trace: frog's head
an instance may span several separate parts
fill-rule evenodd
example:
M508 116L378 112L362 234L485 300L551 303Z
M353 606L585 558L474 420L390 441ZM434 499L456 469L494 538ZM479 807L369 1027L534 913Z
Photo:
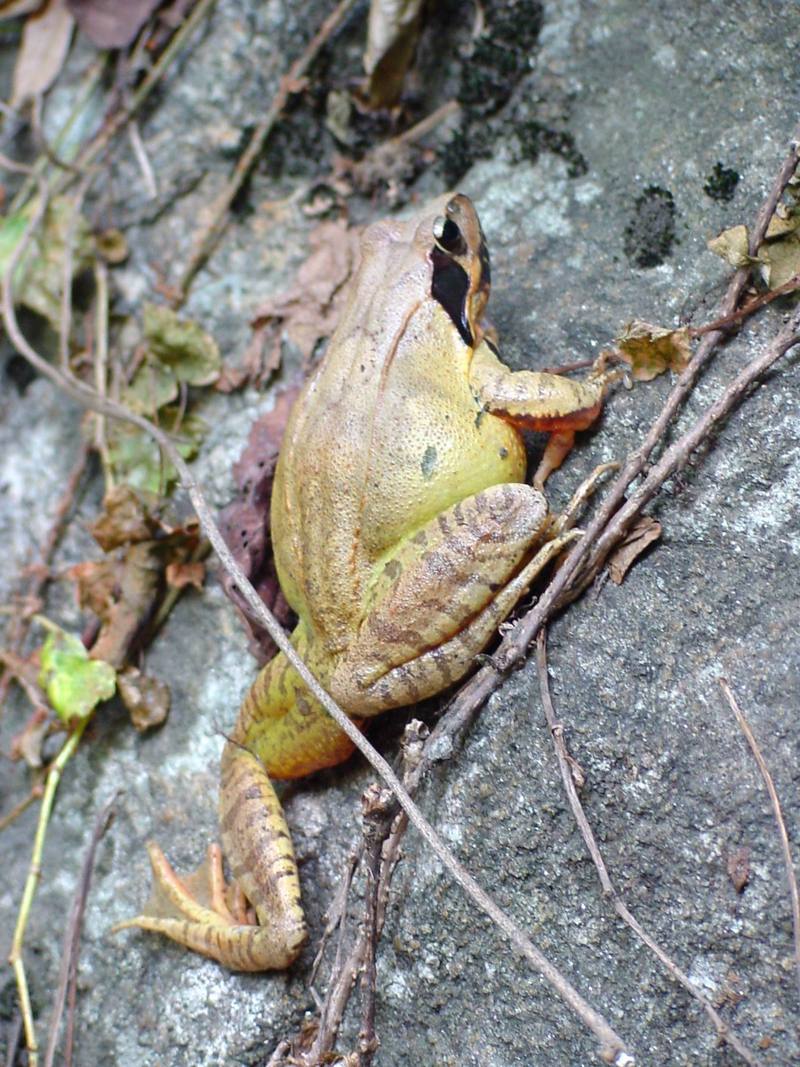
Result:
M459 193L448 198L444 206L444 213L435 216L432 224L430 258L432 266L431 294L448 314L467 345L474 346L483 332L480 323L488 300L490 288L490 262L488 249L476 210L469 197Z

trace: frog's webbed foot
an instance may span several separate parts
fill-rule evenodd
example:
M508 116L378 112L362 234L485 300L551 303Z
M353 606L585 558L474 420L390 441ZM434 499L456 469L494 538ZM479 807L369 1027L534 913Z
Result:
M220 846L211 845L206 860L195 873L179 877L155 842L147 845L153 871L153 892L141 915L114 926L114 931L135 927L160 933L201 954L214 959L234 971L256 971L287 968L298 955L308 935L299 901L299 889L293 851L278 800L263 767L248 751L229 741L222 756L223 783L221 802L223 840L235 881L230 887L224 881ZM245 895L255 905L255 917L247 906Z
M149 842L147 846L153 874L153 888L151 896L140 915L114 925L112 932L133 928L139 928L163 934L192 950L216 960L231 970L254 971L285 968L296 958L304 939L294 948L288 946L280 928L258 925L255 915L236 883L226 885L222 869L222 853L218 845L210 845L206 859L195 872L182 877L177 874L157 844Z

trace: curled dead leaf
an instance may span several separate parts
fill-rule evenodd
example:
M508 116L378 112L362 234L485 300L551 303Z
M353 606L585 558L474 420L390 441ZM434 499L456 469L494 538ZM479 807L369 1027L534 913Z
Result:
M46 708L37 708L29 718L23 729L12 738L10 748L10 757L13 762L21 759L32 769L40 768L43 764L42 747L51 727L51 718Z
M160 528L160 524L149 511L147 499L128 485L122 484L115 487L106 494L103 503L103 511L91 526L91 534L103 550L107 552L124 545L150 540Z
M723 231L714 238L707 242L708 249L724 259L732 266L737 269L748 266L752 262L749 252L749 239L747 229L744 225L738 225Z
M728 854L726 864L728 874L737 893L742 893L749 882L751 872L750 863L750 857L751 849L745 845L733 850Z
M634 563L646 550L653 543L661 537L662 529L661 524L650 516L644 514L633 526L621 544L610 557L608 563L608 570L611 580L618 585L622 583L628 571Z
M117 49L129 47L146 21L163 0L67 0L68 6L75 18L81 30L100 49Z
M60 72L68 51L75 22L65 0L49 0L28 16L24 25L21 44L17 56L14 72L11 105L17 107L50 87Z
M283 335L301 351L305 364L309 363L318 343L332 334L338 322L348 282L355 268L360 244L360 231L349 227L346 220L322 221L309 235L311 253L298 270L294 283L286 292L265 302L257 309L251 322L254 332L246 358L252 379L258 383L264 382L280 363L281 339Z
M134 667L128 666L118 674L117 679L119 694L129 713L134 726L140 733L162 724L168 715L171 699L170 691L167 685L154 677L145 674Z
M691 356L688 327L673 329L662 328L639 320L634 320L626 325L616 344L622 357L631 367L633 377L638 380L647 381L668 370L679 372L685 367Z
M251 429L246 448L233 468L234 480L242 496L222 512L219 519L222 533L235 559L255 587L259 595L283 625L287 627L293 615L280 589L273 557L269 525L269 518L274 470L283 433L292 407L299 392L299 385L278 394L273 408L256 421ZM237 586L226 574L221 579L223 589L239 611L249 636L251 650L261 665L276 653L275 646L265 629L253 621Z
M367 80L365 96L370 107L377 108L391 107L400 99L407 70L414 58L421 21L422 0L371 0L368 22L367 41L363 62Z

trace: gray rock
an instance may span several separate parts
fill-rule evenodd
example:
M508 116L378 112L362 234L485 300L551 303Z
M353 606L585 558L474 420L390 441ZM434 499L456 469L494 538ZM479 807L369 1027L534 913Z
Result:
M572 752L588 778L582 797L615 884L633 912L768 1066L800 1058L789 902L777 833L761 779L717 682L724 674L737 694L773 773L795 852L799 854L798 787L800 404L796 353L781 362L649 509L664 526L664 538L617 587L608 584L567 610L550 631L553 697ZM546 4L538 43L507 104L484 124L492 137L491 154L479 150L459 186L476 200L493 253L493 316L509 363L532 367L592 357L633 317L667 325L711 320L728 271L704 246L719 228L752 218L783 158L797 114L796 59L800 33L781 5L587 3ZM145 934L109 935L110 924L135 912L147 894L146 839L156 838L181 870L195 865L216 833L217 758L253 668L235 613L216 585L184 597L146 657L146 669L171 684L172 714L158 734L136 737L115 704L102 710L62 780L24 956L41 1033L46 1031L67 912L95 814L120 789L117 818L100 848L81 946L76 1066L169 1067L264 1063L278 1039L295 1032L313 1002L307 987L312 948L287 975L241 976ZM739 1060L720 1048L703 1012L617 919L606 902L567 805L540 704L535 667L529 663L492 696L462 751L436 767L419 803L471 872L629 1042L640 1064L722 1066ZM378 1064L576 1067L597 1061L595 1041L454 886L432 854L410 832L378 958ZM133 310L155 281L153 266L184 262L201 212L228 173L240 132L259 118L303 33L322 19L325 6L221 2L140 123L162 199L147 202L131 159L120 160L115 209L127 224L132 253L120 282L122 306ZM266 214L264 206L323 173L318 160L299 161L305 140L321 137L321 157L334 149L316 113L300 108L277 140L285 169L253 176L247 213L237 215L187 305L231 357L242 355L249 314L263 297L287 287L313 224L293 205ZM9 602L19 568L36 556L79 444L77 411L43 381L16 391L4 348L0 402L0 602ZM285 791L314 940L358 832L359 795L374 776L356 760ZM615 392L602 419L549 484L556 509L594 464L623 457L643 436L671 388L667 378ZM265 398L217 398L205 415L214 426L196 468L217 507L233 493L228 470ZM758 317L715 357L681 416L677 432L689 425L778 330L786 305L777 304ZM0 951L7 953L37 818L32 808L2 835L5 861L0 872ZM86 558L93 550L85 528L98 504L96 480L83 495L56 565ZM358 62L361 11L329 50L328 79L340 85ZM459 55L439 30L435 107L458 88ZM30 787L28 771L6 762L0 782L0 811L8 810ZM750 848L750 883L738 895L726 871L726 858L738 847ZM73 627L79 618L64 587L56 586L47 611ZM19 699L1 725L4 752L27 714ZM7 970L0 981L0 1025L13 1015L14 984ZM341 1047L353 1047L360 1022L355 997ZM446 187L435 169L419 179L424 196ZM397 749L392 725L375 732L390 755ZM375 217L381 210L361 202L355 214Z

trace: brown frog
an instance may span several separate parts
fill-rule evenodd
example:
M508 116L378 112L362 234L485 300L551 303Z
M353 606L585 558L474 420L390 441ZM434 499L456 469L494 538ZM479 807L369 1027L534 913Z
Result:
M605 389L616 373L597 368L582 382L547 373L513 372L499 360L492 333L482 321L490 285L489 256L476 211L465 195L446 195L407 221L387 220L368 227L347 304L324 359L303 389L287 426L275 477L271 513L273 543L282 589L299 618L291 641L321 682L356 722L432 696L460 679L547 562L576 534L550 515L540 486L569 450L576 431L589 426L601 409ZM220 810L222 839L237 891L225 888L219 847L212 847L207 864L191 877L178 877L155 844L149 845L156 887L143 915L120 925L157 930L237 971L284 968L294 960L307 937L291 840L271 779L295 778L337 764L351 754L351 743L309 693L281 653L262 669L243 702L234 732L223 749ZM525 483L526 457L519 427L551 432L533 487Z

